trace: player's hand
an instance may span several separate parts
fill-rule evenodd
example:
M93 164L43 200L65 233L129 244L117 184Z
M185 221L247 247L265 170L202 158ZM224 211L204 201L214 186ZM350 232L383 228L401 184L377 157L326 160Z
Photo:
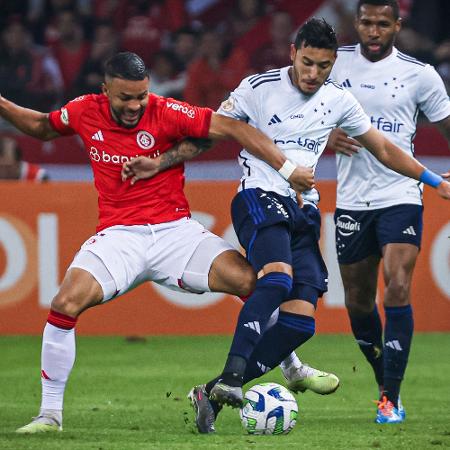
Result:
M354 139L350 137L340 128L335 128L337 129L333 129L328 138L327 147L336 152L343 154L347 156L351 156L354 154L358 153L360 147L362 147L360 143Z
M314 183L314 176L313 169L308 167L298 166L291 175L288 180L291 185L292 189L293 189L298 193L300 193L310 189L314 188L315 184Z
M449 200L450 200L450 182L443 180L436 188L437 190L439 195L443 198Z
M158 158L151 158L143 156L139 156L128 161L123 164L121 173L122 181L125 181L129 178L131 178L131 185L134 185L138 180L151 178L156 175L159 171L159 162Z

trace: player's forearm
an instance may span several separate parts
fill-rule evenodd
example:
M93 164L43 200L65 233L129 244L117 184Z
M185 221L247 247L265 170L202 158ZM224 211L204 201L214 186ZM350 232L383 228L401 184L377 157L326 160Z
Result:
M414 179L419 180L421 175L424 171L425 167L387 139L381 133L374 129L371 129L364 135L357 137L357 140L375 156L382 164L400 174Z
M391 169L401 174L420 181L420 175L424 172L425 168L422 164L389 141L385 138L385 150L382 154L381 162Z
M235 120L219 114L213 114L211 124L209 137L215 139L232 139L238 141L250 153L267 163L277 171L281 168L287 159L277 146L265 134L253 127L243 122Z
M0 116L9 122L24 133L42 140L48 140L59 135L50 127L47 114L30 109L22 107L0 96Z
M212 143L210 140L202 139L204 140L196 139L187 139L180 142L159 157L159 164L158 171L163 171L170 167L192 159L197 156L206 151L211 147Z

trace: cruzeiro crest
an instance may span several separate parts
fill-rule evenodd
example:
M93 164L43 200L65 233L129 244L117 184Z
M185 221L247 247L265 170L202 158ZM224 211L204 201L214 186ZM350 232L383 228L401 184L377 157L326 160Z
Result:
M137 143L141 149L146 150L150 149L155 145L155 141L154 137L148 132L142 130L137 133L136 139Z

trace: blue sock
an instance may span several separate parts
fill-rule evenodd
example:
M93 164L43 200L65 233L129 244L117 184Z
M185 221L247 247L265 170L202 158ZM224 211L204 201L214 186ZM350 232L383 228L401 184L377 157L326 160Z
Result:
M403 379L407 364L412 340L414 324L413 321L413 313L411 305L396 307L385 307L386 320L384 338L384 387L385 395L397 408L401 382Z
M223 373L237 373L241 378L244 374L245 370L245 361L248 361L265 330L269 319L274 310L288 297L292 287L292 278L287 274L279 272L271 272L259 279L256 284L256 288L244 305L239 315L235 332L228 359L224 369Z
M356 314L349 312L349 316L352 330L360 349L373 369L378 386L384 386L383 342L382 344L382 326L377 307L375 306L372 312L366 315Z
M293 351L312 337L315 332L315 318L308 316L294 314L280 311L278 321L270 328L266 331L261 339L258 343L248 362L244 378L244 384L260 376L276 367Z

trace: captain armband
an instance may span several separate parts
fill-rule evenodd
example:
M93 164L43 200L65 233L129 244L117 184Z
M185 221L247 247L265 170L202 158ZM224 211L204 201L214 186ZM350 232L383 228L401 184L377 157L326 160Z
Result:
M423 183L433 187L436 188L443 180L443 178L439 175L435 173L428 169L425 169L422 173L419 180Z
M293 162L288 159L287 159L282 166L278 171L282 177L286 180L290 177L295 170L297 166Z

